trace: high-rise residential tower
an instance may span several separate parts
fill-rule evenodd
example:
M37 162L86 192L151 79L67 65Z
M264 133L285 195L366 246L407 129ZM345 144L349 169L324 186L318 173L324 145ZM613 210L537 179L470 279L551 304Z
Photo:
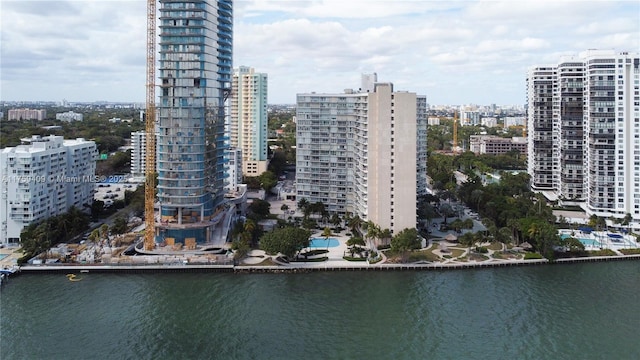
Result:
M586 209L589 214L595 214L602 217L612 217L623 218L627 213L631 214L638 228L640 228L640 55L610 51L592 51L583 54L585 66L584 103L585 114L584 119L586 159L585 169L587 173L586 189L587 197Z
M234 70L230 107L230 144L232 148L239 148L242 152L242 171L244 176L258 176L267 170L268 163L267 154L267 128L268 124L267 103L268 99L267 74L263 73L258 73L252 68L242 66Z
M529 136L528 157L528 171L532 178L532 189L539 191L554 191L556 173L558 169L557 158L554 152L560 145L554 141L555 124L553 120L553 103L554 89L556 82L556 66L548 65L530 68L527 79L527 90L528 96L527 100L528 112L527 126Z
M341 214L350 213L397 233L403 229L416 227L416 206L417 196L426 192L426 97L403 91L394 91L392 83L380 83L370 76L363 76L363 82L360 92L349 90L342 94L320 94L310 93L297 95L297 146L296 177L297 197L306 199L311 203L322 202L329 212Z
M628 214L632 216L632 228L640 230L640 54L607 50L589 50L576 57L565 57L556 65L532 68L528 75L529 159L528 170L532 177L533 190L542 190L549 199L582 206L589 216L594 215L607 218L614 217L622 220Z
M225 209L221 206L224 198L225 172L225 157L228 139L225 135L224 118L224 101L230 90L232 71L232 0L207 1L203 0L178 1L172 0L160 0L160 49L159 58L160 94L158 106L157 168L158 174L157 196L159 203L160 216L156 228L156 241L165 241L179 243L206 243L218 241L215 237L215 227L222 217Z

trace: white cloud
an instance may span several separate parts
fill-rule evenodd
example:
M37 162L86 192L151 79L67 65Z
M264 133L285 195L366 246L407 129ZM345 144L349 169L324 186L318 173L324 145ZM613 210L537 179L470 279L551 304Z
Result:
M640 3L627 1L460 1L396 0L243 0L234 2L234 66L247 65L269 74L269 101L273 103L293 103L298 92L338 92L345 88L358 88L361 72L377 72L380 80L394 82L397 89L427 94L432 103L524 103L524 71L534 64L557 62L561 55L575 54L590 48L613 48L624 52L640 49ZM146 2L113 0L89 1L1 1L0 100L21 99L143 101L145 90Z

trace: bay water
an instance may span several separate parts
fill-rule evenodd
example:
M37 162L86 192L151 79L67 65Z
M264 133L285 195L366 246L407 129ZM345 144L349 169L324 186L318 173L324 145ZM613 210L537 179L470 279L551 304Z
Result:
M70 282L65 275L22 274L5 282L0 293L0 359L408 359L640 359L640 261L482 269L478 270L361 272L321 272L297 274L232 274L210 273L182 274L79 274L80 281Z

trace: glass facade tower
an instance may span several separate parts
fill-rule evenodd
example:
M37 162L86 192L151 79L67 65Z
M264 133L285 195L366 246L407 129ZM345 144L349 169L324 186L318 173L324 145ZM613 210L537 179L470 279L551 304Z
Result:
M157 191L160 213L156 229L156 242L205 243L212 241L213 229L221 217L224 197L225 173L225 155L228 145L224 124L224 102L230 87L232 72L232 1L214 1L196 0L186 1L160 0L159 85L157 156L158 186Z

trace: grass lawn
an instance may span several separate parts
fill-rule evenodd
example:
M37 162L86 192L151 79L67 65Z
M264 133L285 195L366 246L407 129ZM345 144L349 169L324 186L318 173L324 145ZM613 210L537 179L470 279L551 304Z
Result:
M603 250L591 251L587 251L590 257L591 256L615 256L616 254L613 250L607 249L601 249Z
M493 258L498 259L521 259L522 255L515 252L508 251L502 252L503 251L498 251L493 253Z
M463 255L465 251L464 249L459 249L449 248L449 249L451 252L451 254L450 254L452 258L457 258Z
M620 249L619 251L624 254L627 255L636 254L640 254L640 249L636 248L631 248L633 249Z
M434 247L433 247L426 250L415 251L410 253L408 259L409 257L409 262L426 261L440 261L440 257L432 252L436 248Z
M432 253L432 251L437 248L437 244L425 250L418 250L405 253L407 263L422 261L440 261L440 257ZM398 263L402 262L402 254L397 253L390 250L383 252L387 258L389 263Z
M484 261L490 259L486 256L481 254L473 253L469 255L469 260L474 261Z
M502 250L502 246L503 244L499 242L492 242L488 247L487 245L487 249L497 251Z

